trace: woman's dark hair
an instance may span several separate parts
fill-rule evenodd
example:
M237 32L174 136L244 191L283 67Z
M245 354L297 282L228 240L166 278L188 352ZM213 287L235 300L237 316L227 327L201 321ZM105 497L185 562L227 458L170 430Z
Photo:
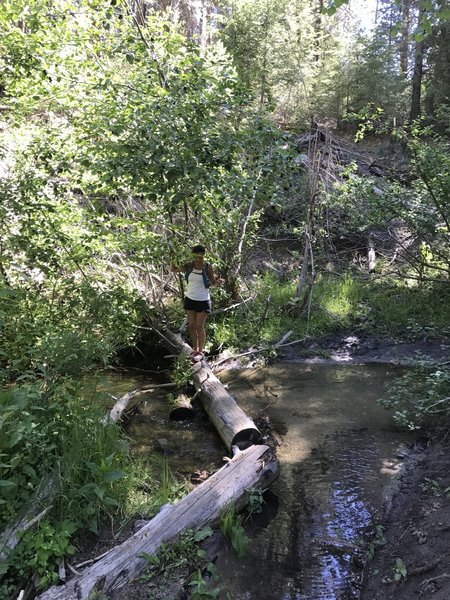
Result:
M206 250L206 249L204 246L200 245L196 245L191 248L192 253L198 253L205 254Z

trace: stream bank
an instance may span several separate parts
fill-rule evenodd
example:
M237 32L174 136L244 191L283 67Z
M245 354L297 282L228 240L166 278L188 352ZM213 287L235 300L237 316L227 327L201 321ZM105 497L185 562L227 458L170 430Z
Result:
M234 600L266 600L288 598L305 600L409 598L415 595L396 596L409 577L394 581L397 557L401 559L410 573L411 587L417 580L417 593L429 586L445 585L445 573L432 573L433 581L427 581L427 572L439 569L441 563L421 564L414 551L405 517L409 512L402 499L411 499L411 515L429 491L426 518L436 510L436 498L441 497L443 516L435 523L434 531L446 530L445 480L434 469L438 454L444 471L450 472L449 453L437 449L434 454L424 445L417 445L415 435L401 433L393 426L389 414L376 403L391 375L401 371L401 367L379 362L384 353L381 345L371 350L379 353L366 368L363 353L349 352L345 361L333 361L328 357L290 353L292 358L275 365L220 373L244 410L256 420L267 441L276 445L284 475L267 497L263 513L246 524L252 546L249 555L239 558L220 535L211 556L215 560L219 575L217 584L223 591L218 597L225 599L228 591ZM166 435L167 425L163 394L157 392L144 402L128 427L138 453L151 452L155 447L149 428L159 436ZM190 573L186 569L137 582L120 591L120 600L188 598ZM206 421L198 438L195 424L170 424L175 439L168 439L175 462L181 468L178 456L191 453L191 465L181 469L185 476L190 468L208 459L209 449L204 445ZM407 353L397 344L386 349L397 363L409 360L430 343L425 341L408 347ZM337 349L358 349L353 338L336 338ZM446 345L440 342L434 348L435 358L443 360ZM221 459L220 441L208 470ZM375 560L369 563L366 555L376 546ZM282 507L286 497L293 501L288 507ZM422 536L416 546L420 551L424 545ZM382 523L385 528L381 537L377 528ZM320 382L322 392L318 395L315 382ZM395 542L408 541L403 548ZM208 433L214 439L212 428ZM343 403L344 413L339 412Z
M380 543L372 561L366 563L360 600L409 600L416 598L443 600L450 598L450 571L448 567L448 550L450 542L450 446L447 439L442 438L431 442L422 452L415 466L407 471L401 479L398 493L393 498L391 509L385 516L383 522L384 530L378 540Z

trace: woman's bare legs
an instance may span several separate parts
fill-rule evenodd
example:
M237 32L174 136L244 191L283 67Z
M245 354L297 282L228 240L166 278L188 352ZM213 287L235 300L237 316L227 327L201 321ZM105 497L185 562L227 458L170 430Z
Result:
M204 312L197 312L189 310L186 312L188 324L192 345L194 351L203 353L206 336L204 325L209 313Z
M209 314L205 312L196 313L196 321L197 343L197 350L203 354L206 336L204 325L206 320Z
M195 311L187 310L186 313L188 324L190 335L192 346L194 351L198 351L197 329L196 325L196 321L197 313Z

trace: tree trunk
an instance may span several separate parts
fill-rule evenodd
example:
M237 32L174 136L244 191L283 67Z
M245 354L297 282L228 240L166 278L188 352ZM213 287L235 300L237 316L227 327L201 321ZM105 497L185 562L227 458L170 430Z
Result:
M409 44L409 36L411 21L411 0L402 0L402 7L401 5L402 12L401 19L402 17L401 30L400 53L400 70L402 74L406 77L408 70Z
M254 446L240 453L222 468L175 505L167 505L148 523L122 544L114 548L103 558L89 567L80 575L75 577L63 586L54 586L39 596L38 600L85 600L93 590L102 591L106 593L122 587L138 576L149 563L142 555L156 553L161 544L174 542L183 531L190 529L196 531L208 524L217 522L223 512L234 503L238 509L244 507L249 489L266 489L279 475L279 462L268 446Z
M241 450L245 449L254 444L261 444L263 440L262 436L251 419L240 409L235 400L226 390L222 384L213 373L206 361L193 365L194 372L192 376L196 390L201 390L200 399L206 412L214 425L228 450L233 452L236 447ZM175 349L179 353L191 354L192 349L179 335L167 330L160 336L171 344L171 350Z
M421 90L423 70L423 54L425 45L423 40L416 43L415 61L413 78L412 83L412 95L411 102L410 121L412 122L420 116L421 110Z
M375 270L376 266L376 260L375 241L372 235L372 234L369 233L368 238L368 249L367 253L368 263L368 269L369 273L371 273Z
M411 99L410 122L412 122L420 116L421 110L421 91L423 71L423 56L425 48L425 44L424 40L416 41L415 52L415 56L414 69L412 81L412 95ZM419 10L418 23L420 28L421 19L423 18L423 6L421 1L419 4Z
M124 412L127 408L129 403L135 396L147 393L159 388L173 388L177 385L173 383L166 383L164 384L151 384L142 388L138 388L129 392L118 398L110 412L104 417L103 421L104 425L108 422L117 422L121 420Z
M43 479L32 500L31 499L24 512L18 519L15 524L5 530L0 537L0 562L7 562L16 547L19 543L21 538L24 533L36 525L49 511L52 507L51 502L57 490L57 481L55 475L49 475Z

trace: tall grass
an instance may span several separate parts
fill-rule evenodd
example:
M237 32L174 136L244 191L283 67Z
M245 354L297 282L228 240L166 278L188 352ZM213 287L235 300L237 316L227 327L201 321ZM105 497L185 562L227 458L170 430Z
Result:
M347 273L342 276L327 274L318 277L313 288L309 310L296 296L296 280L280 282L275 274L269 273L253 282L250 290L255 300L240 307L233 313L227 313L223 316L213 317L209 325L211 345L224 346L239 349L255 345L259 347L275 343L288 331L297 336L320 336L351 328L369 333L375 333L414 337L418 335L449 332L450 314L450 286L420 286L415 283L398 280L369 280Z

